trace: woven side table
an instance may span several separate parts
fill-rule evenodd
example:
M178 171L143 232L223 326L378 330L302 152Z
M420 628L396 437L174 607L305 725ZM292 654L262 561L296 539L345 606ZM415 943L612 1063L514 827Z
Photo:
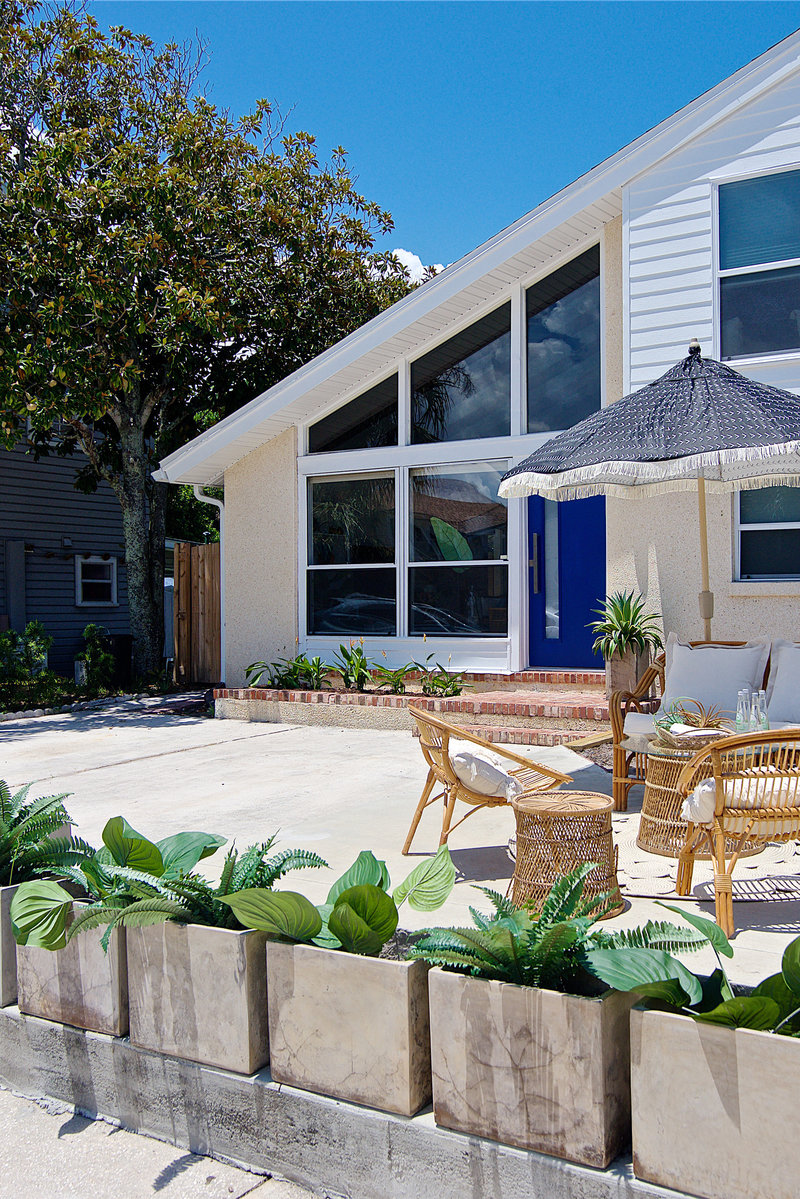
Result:
M512 900L517 906L527 905L538 910L555 882L585 862L595 862L598 866L584 879L584 897L610 892L614 895L614 907L606 916L617 915L624 907L617 879L617 854L612 837L612 799L601 794L579 791L551 791L512 800L516 818L516 862L512 885Z
M695 750L680 750L666 745L654 744L648 749L644 793L639 830L636 845L645 851L667 857L678 858L686 841L687 825L680 815L683 797L677 789L677 780L684 766L694 755ZM752 856L764 850L764 842L745 841L738 856ZM726 840L726 855L735 852L737 838ZM709 860L710 854L695 853L695 860ZM711 777L712 772L710 765L702 772L702 777Z

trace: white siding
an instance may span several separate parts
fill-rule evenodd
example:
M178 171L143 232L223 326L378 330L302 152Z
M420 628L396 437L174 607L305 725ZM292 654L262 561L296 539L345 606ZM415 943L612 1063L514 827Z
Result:
M655 379L685 354L688 343L695 335L708 355L719 357L714 271L715 247L714 184L730 178L800 164L800 77L785 80L632 181L626 190L625 211L628 365L627 389L633 390ZM739 370L777 386L800 391L800 355L736 365Z

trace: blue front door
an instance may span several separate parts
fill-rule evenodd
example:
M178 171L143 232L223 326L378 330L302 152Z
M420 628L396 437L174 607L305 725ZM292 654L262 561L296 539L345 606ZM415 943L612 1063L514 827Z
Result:
M592 653L593 633L585 626L596 618L593 611L605 597L605 498L599 497L557 503L530 496L528 507L530 624L530 665L534 668L577 669L602 669L602 659Z

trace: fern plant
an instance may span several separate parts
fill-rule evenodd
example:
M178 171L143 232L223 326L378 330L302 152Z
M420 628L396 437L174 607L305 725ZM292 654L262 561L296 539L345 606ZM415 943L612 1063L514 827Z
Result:
M139 927L171 920L223 928L239 928L233 910L222 898L244 889L269 889L289 870L328 865L316 853L302 850L283 850L270 857L274 837L239 854L233 846L228 852L217 886L193 871L195 866L225 843L225 838L199 832L180 833L155 843L140 835L120 816L108 821L103 832L103 847L96 851L87 845L81 859L59 871L86 895L86 902L73 914L73 897L57 883L41 881L26 883L19 888L11 904L12 926L17 942L54 950L61 948L82 931L105 926L101 944L107 948L111 932L118 926Z
M579 994L595 994L601 986L590 965L589 952L601 948L644 946L671 952L698 950L708 943L706 937L694 928L685 929L667 922L649 922L637 929L609 932L593 926L611 908L612 896L583 896L584 879L595 868L593 863L586 863L554 884L538 914L487 888L475 888L487 896L494 910L488 916L470 907L474 928L429 928L410 951L408 956L476 977Z
M32 879L43 874L58 872L80 860L89 846L79 839L56 835L70 822L63 802L68 796L64 794L28 799L31 784L12 794L6 782L0 780L0 885L11 885Z

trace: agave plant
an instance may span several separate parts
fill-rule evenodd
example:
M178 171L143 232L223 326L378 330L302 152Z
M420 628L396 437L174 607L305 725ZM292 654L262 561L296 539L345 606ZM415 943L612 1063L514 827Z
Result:
M399 908L406 901L417 911L431 911L441 906L449 895L455 882L455 869L446 846L442 846L436 855L418 864L401 884L390 893L390 878L385 862L379 860L369 851L362 851L354 863L331 887L326 904L317 907L299 893L246 890L222 898L222 902L230 905L240 922L248 927L264 931L270 939L310 944L367 956L377 956L396 931L399 919Z
M60 872L80 859L90 847L80 839L57 835L70 822L63 802L68 796L64 794L29 799L30 784L12 794L6 782L0 780L0 886L18 883L46 873Z
M632 592L614 592L603 601L602 607L594 610L600 619L587 625L596 636L592 648L593 652L600 653L606 661L614 657L623 657L629 650L641 655L650 650L659 650L663 644L659 627L660 615L645 612L645 600Z
M317 854L302 850L285 850L268 857L276 838L251 846L240 855L234 847L227 853L220 880L216 886L194 871L194 867L225 843L224 837L198 832L184 832L154 843L132 829L120 816L108 820L103 832L103 847L96 851L90 848L79 863L60 872L84 891L88 899L68 924L74 898L56 882L23 883L11 904L12 925L17 942L56 951L84 930L105 926L101 944L107 948L110 935L115 927L139 927L171 920L224 928L238 927L233 910L223 899L240 889L268 889L289 870L328 865Z
M577 994L592 994L598 991L598 979L590 965L593 950L645 946L662 951L678 952L698 950L707 944L707 938L700 930L682 928L667 922L649 922L639 928L609 932L592 926L614 903L611 894L583 897L584 879L596 866L586 863L554 883L538 914L485 887L475 888L488 897L494 911L488 916L471 907L474 928L430 928L411 950L409 956L477 977Z

